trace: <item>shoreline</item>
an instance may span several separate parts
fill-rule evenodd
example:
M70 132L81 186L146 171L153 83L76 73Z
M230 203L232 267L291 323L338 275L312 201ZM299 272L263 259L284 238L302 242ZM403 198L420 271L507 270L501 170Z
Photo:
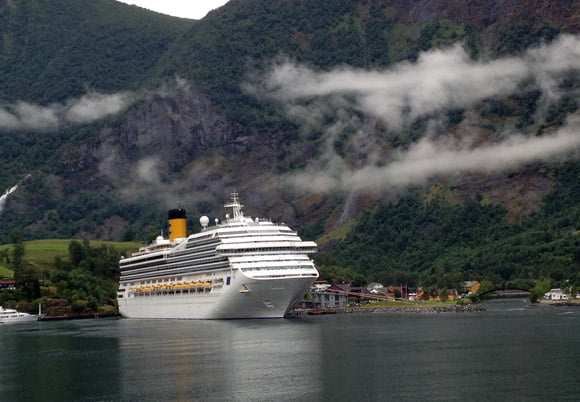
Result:
M544 305L549 306L559 307L563 306L568 307L580 307L580 303L576 301L577 302L571 301L563 301L547 300L543 300L537 303L540 305Z
M486 311L485 307L479 304L470 304L460 305L457 304L448 306L387 306L365 307L332 308L324 309L301 309L293 310L286 315L286 317L298 317L308 315L348 314L377 313L416 313L429 314L452 313L477 312Z
M85 314L75 315L53 316L47 316L39 317L38 321L57 321L72 320L91 319L108 318L121 317L120 313L106 313L100 314L96 313L94 314Z

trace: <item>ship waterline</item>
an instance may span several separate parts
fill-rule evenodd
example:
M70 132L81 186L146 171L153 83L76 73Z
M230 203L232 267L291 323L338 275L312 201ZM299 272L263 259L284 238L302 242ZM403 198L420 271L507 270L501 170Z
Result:
M196 319L281 318L300 300L319 275L309 254L316 252L315 242L301 240L298 234L285 225L278 225L266 220L252 219L243 215L242 206L234 192L231 202L225 206L232 209L233 216L226 215L225 221L208 228L209 218L201 217L202 232L185 236L185 210L173 210L169 212L170 232L169 239L157 238L153 243L120 262L121 276L118 294L119 309L122 315L129 318Z

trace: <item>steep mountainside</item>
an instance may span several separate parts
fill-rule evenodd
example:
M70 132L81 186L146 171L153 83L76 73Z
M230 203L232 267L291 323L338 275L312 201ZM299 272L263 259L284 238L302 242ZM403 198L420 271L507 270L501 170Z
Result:
M87 90L110 92L138 88L148 71L167 50L176 37L196 22L168 17L119 3L112 0L98 0L87 2L68 0L43 1L35 0L13 0L0 3L0 27L2 33L0 65L0 94L3 102L25 101L37 104L44 104L65 101L85 94Z
M504 213L482 211L494 221L480 220L481 225L526 225L554 201L543 204L546 196L562 186L562 169L577 171L580 45L580 5L573 0L552 1L372 0L289 1L234 0L197 22L163 16L109 0L100 0L81 5L78 1L0 1L1 52L0 59L0 136L3 144L0 162L0 186L20 185L1 213L0 240L7 242L13 229L21 229L25 238L72 237L115 239L135 233L144 239L163 225L165 209L179 205L187 208L190 218L202 213L220 216L222 202L233 188L240 192L250 214L259 213L297 226L307 237L320 238L326 250L351 250L340 242L366 211L377 211L387 226L380 204L394 202L418 186L426 205L442 201L457 206L476 198L481 206L499 207ZM419 221L429 215L416 216L414 237L441 232L443 226ZM376 271L377 258L364 264L347 263L361 271ZM361 242L372 241L376 250L376 235L347 242L362 251ZM424 270L428 261L402 267L406 270ZM565 228L573 233L580 223L572 218ZM561 213L577 206L561 204ZM441 207L445 215L460 211ZM380 264L402 264L391 259Z

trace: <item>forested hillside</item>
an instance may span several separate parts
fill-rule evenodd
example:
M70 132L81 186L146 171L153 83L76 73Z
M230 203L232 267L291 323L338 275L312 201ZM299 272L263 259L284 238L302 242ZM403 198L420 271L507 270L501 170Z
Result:
M383 204L371 213L365 213L352 232L328 253L324 253L319 257L327 268L325 272L328 276L365 283L371 280L383 283L420 285L459 289L464 280L489 280L496 284L510 283L514 287L531 288L537 279L549 278L556 287L580 286L580 231L577 226L580 221L580 208L577 201L580 194L578 185L580 172L578 164L569 163L561 168L559 184L537 213L518 223L507 221L505 209L499 205L486 203L480 194L461 203L451 202L440 195L428 200L420 191L412 191L392 203Z
M8 243L15 230L25 239L62 238L117 240L147 240L164 228L165 210L180 205L188 211L190 230L196 230L195 217L204 214L221 217L223 202L234 188L239 191L248 213L287 222L305 237L319 240L323 250L318 260L327 278L433 285L475 279L532 281L547 277L559 284L575 280L579 267L580 194L579 129L580 76L580 5L574 1L461 1L337 0L330 1L234 0L197 22L168 17L110 0L83 2L71 0L0 0L0 189L18 185L0 211L0 243Z
M2 32L2 56L0 60L0 93L3 104L20 101L43 105L66 101L86 94L87 90L107 93L135 89L140 87L148 72L168 49L177 36L192 26L195 22L165 16L110 0L98 0L87 2L68 0L43 1L37 0L5 1L0 4L0 24Z

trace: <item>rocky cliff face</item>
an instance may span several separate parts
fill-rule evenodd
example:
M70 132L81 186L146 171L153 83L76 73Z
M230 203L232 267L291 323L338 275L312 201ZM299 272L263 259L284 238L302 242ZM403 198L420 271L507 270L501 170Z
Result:
M71 146L63 155L66 169L70 174L70 185L79 189L113 188L120 197L131 202L145 197L161 203L160 208L170 208L181 205L191 208L201 203L205 205L205 213L222 214L221 206L229 196L228 192L234 190L244 192L244 201L250 213L257 211L275 219L288 220L296 218L296 211L282 185L276 178L276 165L282 162L289 163L313 152L310 145L289 142L283 133L269 133L245 136L236 135L233 125L212 103L208 98L187 88L180 88L148 96L134 104L118 123L101 131L99 135ZM92 237L87 232L84 237Z
M156 93L137 102L118 124L104 130L96 137L82 142L69 149L65 156L69 168L75 175L84 177L86 183L110 181L120 186L126 185L139 174L139 165L155 165L156 174L161 177L181 170L193 160L203 158L205 152L228 143L232 137L232 127L223 114L216 110L207 98L186 88L182 88L165 93Z

